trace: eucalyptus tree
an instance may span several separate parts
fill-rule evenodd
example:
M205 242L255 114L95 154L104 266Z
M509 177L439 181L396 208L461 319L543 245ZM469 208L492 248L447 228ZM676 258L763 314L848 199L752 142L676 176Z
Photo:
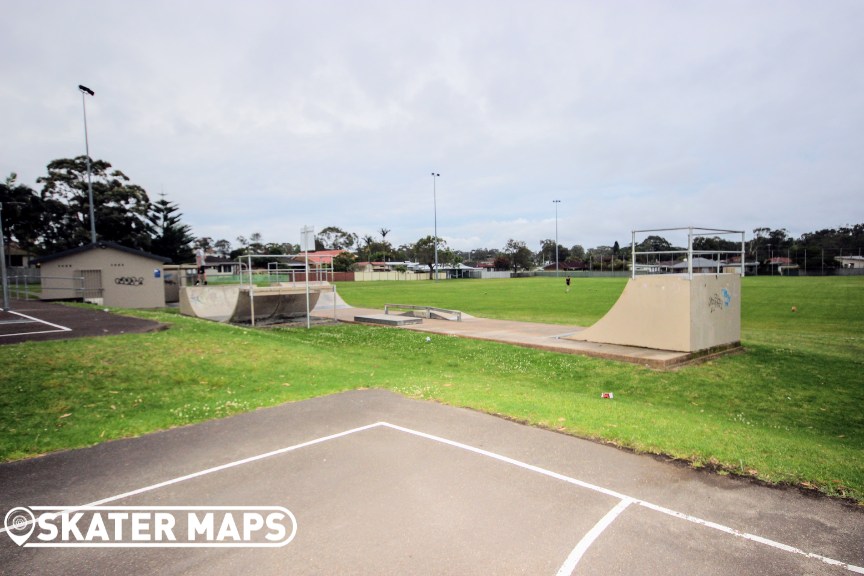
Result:
M96 231L98 239L115 242L131 248L149 250L155 227L150 220L151 210L150 200L144 188L131 182L125 174L104 160L94 160L90 163ZM77 247L91 242L89 212L87 156L79 156L73 159L57 159L47 165L47 175L36 179L42 185L41 196L46 219L42 232L44 247L49 252Z

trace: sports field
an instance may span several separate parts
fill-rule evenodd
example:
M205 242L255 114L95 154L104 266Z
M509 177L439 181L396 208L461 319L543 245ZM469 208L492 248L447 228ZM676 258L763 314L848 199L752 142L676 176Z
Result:
M342 390L377 387L475 409L548 428L689 462L692 466L807 487L864 502L864 426L862 381L864 317L864 278L761 278L743 279L742 339L748 352L664 373L604 360L537 351L488 342L438 337L427 343L424 336L406 331L353 325L321 326L308 331L293 329L250 330L185 318L171 312L129 312L134 315L172 323L172 330L157 333L0 346L2 396L0 403L0 458L8 460L171 427ZM476 316L588 325L610 308L625 284L622 279L575 279L570 293L565 293L563 278L509 280L339 284L339 291L348 304L382 308L384 303L423 304L458 309ZM614 401L600 399L601 392L614 392Z

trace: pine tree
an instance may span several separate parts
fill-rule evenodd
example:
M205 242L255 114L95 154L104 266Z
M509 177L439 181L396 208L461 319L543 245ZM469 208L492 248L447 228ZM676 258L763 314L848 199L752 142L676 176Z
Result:
M157 231L151 242L150 250L153 254L169 258L175 263L194 263L195 257L192 245L195 239L191 233L191 228L187 225L181 223L181 217L177 205L165 199L164 195L152 205L150 219Z

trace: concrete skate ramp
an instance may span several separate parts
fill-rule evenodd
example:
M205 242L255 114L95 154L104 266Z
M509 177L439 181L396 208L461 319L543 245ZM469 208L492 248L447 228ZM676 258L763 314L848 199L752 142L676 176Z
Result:
M622 345L673 351L694 352L736 346L740 343L741 283L739 274L694 274L691 280L685 275L662 275L640 276L630 280L616 303L608 313L591 327L566 337L573 340Z
M251 323L253 304L249 286L233 285L224 286L193 286L180 288L180 314L221 322L240 323ZM306 288L301 285L291 287L277 285L269 287L255 287L253 292L254 300L254 317L256 323L276 322L306 315ZM317 286L309 290L309 300L310 310L316 306L320 293L321 287Z

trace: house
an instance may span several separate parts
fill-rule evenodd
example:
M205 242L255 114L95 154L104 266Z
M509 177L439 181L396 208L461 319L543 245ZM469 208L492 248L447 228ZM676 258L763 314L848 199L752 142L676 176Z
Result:
M560 271L576 271L585 270L589 267L586 263L576 260L566 260L558 263L557 269L554 262L550 264L546 264L543 268L544 271L556 271L556 269Z
M383 262L372 262L363 261L359 262L355 262L353 266L353 270L360 272L386 272L391 271L391 263Z
M840 262L842 268L847 269L864 269L864 256L843 256L835 257L836 261Z
M798 271L798 266L792 259L785 257L771 257L766 263L772 274L785 275L797 275Z
M727 259L723 266L723 273L736 273L740 274L741 266L741 256L734 256ZM755 261L750 262L744 261L744 271L745 275L756 275L758 272L759 263Z
M112 242L101 241L94 244L89 244L32 260L41 270L42 300L82 300L108 306L132 308L157 308L165 306L165 295L163 267L170 259L123 246Z
M236 260L210 255L204 255L202 266L204 275L238 275L240 265Z
M5 246L5 252L7 268L16 267L25 268L29 266L30 262L35 256L32 252L22 249L16 242L12 242Z
M348 251L339 249L340 250L323 250L308 252L308 260L310 268L323 269L333 269L333 259ZM301 253L293 258L292 261L299 264L304 265L307 257L306 253Z
M720 273L722 270L723 262L718 260L713 260L696 256L692 260L692 273ZM690 268L690 263L686 260L675 263L671 268L672 273L687 273Z

